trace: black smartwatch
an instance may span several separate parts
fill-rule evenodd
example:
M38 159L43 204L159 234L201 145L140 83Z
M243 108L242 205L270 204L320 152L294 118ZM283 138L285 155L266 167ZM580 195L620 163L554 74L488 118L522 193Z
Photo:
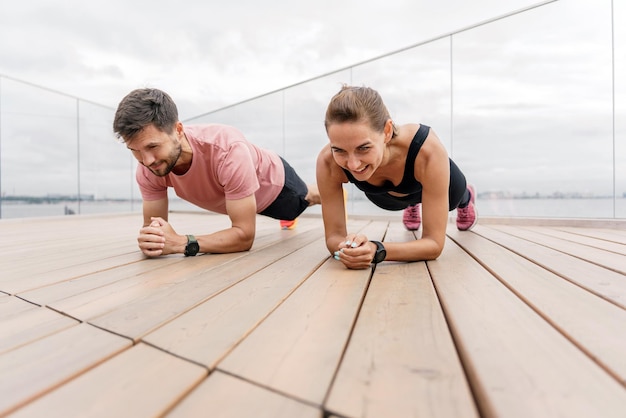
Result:
M187 256L194 256L198 253L200 249L199 244L195 237L192 235L187 235L187 246L186 244L184 255Z
M369 241L373 243L377 246L376 252L372 261L372 263L377 264L385 260L386 256L386 251L382 243L378 241Z

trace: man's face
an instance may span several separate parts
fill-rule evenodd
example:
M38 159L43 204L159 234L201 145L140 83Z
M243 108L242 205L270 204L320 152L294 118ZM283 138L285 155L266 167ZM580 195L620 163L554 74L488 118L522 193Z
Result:
M182 132L182 129L180 133L177 125L172 133L162 132L152 125L148 125L135 135L130 141L126 143L128 148L136 159L153 173L158 176L164 176L168 174L173 170L181 155L182 149L179 136Z

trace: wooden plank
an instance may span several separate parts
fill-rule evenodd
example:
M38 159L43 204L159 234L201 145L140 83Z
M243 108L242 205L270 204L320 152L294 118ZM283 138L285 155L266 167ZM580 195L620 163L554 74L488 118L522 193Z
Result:
M47 294L45 289L35 295L24 293L19 296L35 300L45 300L48 305L59 311L83 320L107 313L122 305L129 304L137 298L145 297L163 287L170 287L191 277L208 273L211 269L247 257L248 252L225 254L204 254L196 257L186 258L179 254L151 259L145 257L142 262L136 265L130 265L73 280L54 286L54 290ZM276 228L272 234L274 242L281 239L281 231ZM55 300L49 300L53 295Z
M479 407L481 416L529 417L533 416L602 417L621 417L626 409L626 392L623 386L582 352L454 243L449 240L439 260L427 262L428 266Z
M472 396L424 262L414 263L383 263L377 267L369 288L353 334L326 404L328 410L343 416L374 417L392 416L401 417L415 416L434 417L478 417Z
M552 272L623 308L626 308L626 281L623 274L618 273L561 252L505 233L482 225L477 225L472 231L510 250Z
M322 412L316 408L228 375L215 371L166 416L170 418L183 418L209 416L235 418L247 418L251 417L260 418L322 418Z
M609 229L614 229L618 232L622 231L626 231L626 219L610 218L604 218L600 219L596 218L542 218L533 217L527 218L517 216L511 217L496 216L492 217L486 216L481 216L479 220L481 225L492 225L531 226L536 226L559 227L568 226L578 228Z
M82 276L96 272L109 270L120 266L135 263L146 259L139 251L133 253L112 257L105 258L88 263L83 263L79 265L71 264L59 268L53 271L37 271L39 272L25 270L17 274L13 274L0 281L0 288L11 294L17 294L22 295L26 292L43 288L65 282L71 281Z
M90 253L104 258L110 253L114 255L131 251L138 251L136 239L143 219L140 214L118 216L106 214L97 217L91 216L83 216L59 218L45 222L19 223L18 233L13 235L9 232L10 224L4 223L0 219L0 248L7 246L5 251L0 256L0 264L17 258L24 259L31 259L35 253L41 259L51 262L56 258L75 257L78 262L83 259L82 255ZM206 214L186 214L171 214L170 219L175 227L181 229L181 233L190 229L196 234L210 233L223 228L230 224L226 215ZM33 234L37 234L37 241L32 240Z
M181 273L182 265L175 274L180 274L180 280L159 283L160 275L152 275L151 287L148 292L144 286L132 290L133 304L116 305L115 309L97 316L90 315L89 322L95 325L132 338L136 341L147 333L191 309L219 292L224 290L309 243L318 240L324 233L319 228L307 230L298 227L298 231L277 231L290 233L289 239L283 239L270 246L244 253L236 262L227 263L211 269L203 269L198 271ZM194 258L197 260L185 260L184 265L189 265L211 255Z
M492 228L509 234L562 252L612 270L622 274L626 274L626 256L621 255L573 242L555 238L546 235L542 235L527 229L501 225L503 226L493 226Z
M0 263L4 264L5 261L18 258L27 260L36 255L50 263L54 262L55 256L62 258L76 254L84 255L90 253L90 249L94 247L101 247L117 253L136 245L136 236L139 229L137 223L131 230L129 223L130 217L106 216L98 218L88 217L80 217L59 218L45 222L19 223L19 234L13 236L8 230L10 225L0 221L0 247L5 248L0 257ZM72 251L64 253L64 248ZM33 240L32 236L37 236L37 240ZM114 249L116 242L118 249ZM76 259L81 260L82 256Z
M79 294L83 294L86 299L92 297L98 300L100 305L108 295L119 301L119 291L135 285L131 281L136 278L141 280L140 276L149 274L150 270L170 268L176 270L180 268L172 264L183 262L184 258L180 255L172 255L153 259L147 258L137 250L129 259L118 257L112 257L92 263L79 266L72 266L43 274L32 275L15 281L9 289L25 299L40 304L50 304L74 296L81 300ZM281 234L276 225L272 225L272 231L268 228L262 230L255 241L255 245L257 249L270 244L281 238ZM205 268L223 263L244 255L246 253L213 255L209 258L204 258L202 262ZM64 302L71 306L71 301ZM63 307L57 307L61 309L70 309ZM117 286L123 289L118 291Z
M139 253L136 245L127 244L123 246L119 244L103 248L97 246L90 243L88 237L83 238L82 249L79 251L70 246L62 246L54 243L55 251L46 251L47 255L40 255L31 252L28 256L16 258L21 262L17 263L15 258L2 261L3 273L2 283L21 280L29 275L42 274L60 269L71 267L89 266L93 262L107 258L126 255L131 256Z
M626 245L626 230L619 230L603 228L589 228L575 227L564 225L562 225L554 228L573 234L591 237L602 240L610 242L619 244Z
M67 329L19 348L0 355L0 415L7 413L33 400L119 352L131 345L131 341L96 328L86 324L82 324ZM49 416L50 409L38 416Z
M372 270L348 270L338 261L330 258L218 365L219 369L298 399L321 405L331 382L354 323ZM373 239L383 238L387 222L372 222L363 232Z
M235 346L261 322L279 305L313 272L330 256L321 238L280 259L246 279L229 288L147 335L142 340L164 350L206 366L211 369Z
M158 416L172 407L207 375L207 370L144 344L140 344L126 350L108 361L92 369L53 391L29 404L15 413L15 417L37 417L48 416L51 410L58 416L69 417L147 417Z
M430 278L424 262L410 263L385 262L377 266L370 284L351 339L325 405L328 411L345 416L372 417L392 416L403 417L413 416L436 417L476 417L477 411L468 384ZM416 238L414 233L406 230L401 222L391 222L385 237L385 242L405 242Z
M574 233L569 231L564 231L557 228L557 229L542 227L525 227L524 229L565 241L569 241L609 252L612 252L617 254L626 255L626 239L623 243L611 241L586 235Z
M28 302L16 297L6 294L2 294L0 297L0 321L7 317L19 314L19 312L28 310L37 305Z
M76 236L74 235L64 236L59 232L59 236L50 240L40 239L29 241L23 237L20 237L7 244L3 252L0 256L0 263L5 263L17 259L32 259L34 255L48 262L54 261L54 258L74 255L78 255L79 260L84 254L88 254L95 249L102 253L107 252L116 253L133 250L132 241L124 242L124 245L120 245L120 236L131 236L127 233L123 233L116 237L103 237L95 241L92 236ZM32 237L28 231L22 231L28 237ZM19 265L10 266L19 271ZM136 249L136 242L134 246Z
M94 241L92 236L83 236L61 241L49 242L42 243L42 247L46 247L40 253L31 249L25 252L22 250L17 254L4 255L0 261L3 263L13 261L17 258L27 260L36 259L46 263L46 267L50 269L56 268L56 265L64 265L64 263L56 263L56 259L66 260L70 260L77 264L94 260L99 253L102 258L136 251L138 249L136 241L130 234L126 233L118 237L104 238L100 240ZM23 266L14 263L7 271L12 272L19 272ZM39 264L30 267L35 267L40 268ZM122 240L125 236L126 240Z
M20 298L42 305L49 305L55 302L92 291L132 277L148 274L154 270L163 268L181 262L180 257L152 258L147 258L137 253L135 262L116 258L107 259L111 264L107 266L100 263L92 263L83 270L72 267L41 276L34 275L24 287L32 290L24 290L17 293Z
M145 266L145 270L139 273L125 276L117 275L124 272L128 269L115 269L81 278L83 282L88 280L89 290L74 294L70 294L64 298L48 302L48 306L58 311L84 321L102 315L146 297L161 288L169 288L199 275L206 274L215 267L244 257L244 253L230 253L232 254L204 255L188 258L176 255L154 259L147 259L138 267ZM105 277L100 286L99 278Z
M0 319L0 354L4 352L9 351L26 344L78 324L78 321L75 320L46 308L37 306L13 297L9 297L11 304L3 303L1 305L9 305L15 309L13 313L2 315ZM29 307L24 310L24 306Z
M138 232L141 221L141 214L121 214L80 215L68 217L27 218L15 219L0 219L0 248L9 251L28 251L10 244L16 242L25 243L29 242L36 246L44 242L50 243L61 242L73 239L90 232L99 232L97 242L104 238L117 236L121 233L131 228ZM37 233L37 240L32 240L32 233Z
M401 221L393 221L389 223L384 239L385 242L407 242L421 237L422 229L415 231L410 231L405 228Z
M63 234L72 237L59 242L45 242L47 250L39 253L33 252L29 245L20 246L30 248L24 256L16 255L21 263L15 263L16 256L11 256L0 260L4 275L0 279L0 289L12 294L18 293L67 280L87 274L112 268L120 265L141 261L146 258L137 247L136 236L139 229L139 220L135 219L133 228L125 227L122 231L120 225L111 225L111 220L104 218L100 220L91 220L93 224L98 225L101 221L103 230L97 232L98 240L94 240L94 234L89 234L78 228L71 228ZM202 217L196 215L185 218L177 218L183 228L197 219L201 219L205 222L195 227L195 231L217 230L224 227L223 221L228 217L207 215ZM37 263L30 262L37 253ZM117 233L113 234L106 228L110 228ZM64 222L68 227L72 223Z
M14 248L19 248L19 252L5 253L0 261L0 268L3 273L0 279L0 289L12 294L57 280L56 270L65 269L62 278L72 273L77 274L72 268L93 271L92 263L106 263L106 259L113 256L130 257L132 262L137 257L127 253L132 249L130 245L124 249L124 245L120 245L120 241L124 242L124 234L115 234L121 228L114 223L121 222L126 218L112 216L102 223L102 232L95 235L88 233L87 224L99 225L93 218L70 221L63 219L45 222L37 221L30 223L17 223L22 230L19 236L8 243ZM3 243L8 238L3 235L9 224L0 223L0 239ZM37 245L42 245L42 250L34 251L31 244L32 236L37 236ZM101 252L103 242L107 243L108 252ZM48 235L48 241L39 237ZM136 240L132 251L136 252Z
M626 355L626 310L610 303L500 246L475 234L469 234L452 230L448 232L453 239L517 295L573 342L617 378L626 384Z

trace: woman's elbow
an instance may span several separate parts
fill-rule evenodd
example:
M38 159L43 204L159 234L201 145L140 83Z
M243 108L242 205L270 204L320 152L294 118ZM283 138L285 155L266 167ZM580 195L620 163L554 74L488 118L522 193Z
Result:
M435 260L441 255L442 251L435 251L425 257L424 261L430 261Z
M424 255L424 261L429 261L437 259L442 253L444 247L444 243L434 242L433 243L433 244Z

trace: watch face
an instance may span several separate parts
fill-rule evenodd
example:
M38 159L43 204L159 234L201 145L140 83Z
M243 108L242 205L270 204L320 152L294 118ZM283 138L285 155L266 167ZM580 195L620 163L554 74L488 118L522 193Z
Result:
M187 247L187 251L191 254L197 254L199 250L199 244L196 242L192 242L194 243L190 243Z
M194 256L198 253L200 248L198 243L194 236L188 236L188 242L185 248L184 256Z

